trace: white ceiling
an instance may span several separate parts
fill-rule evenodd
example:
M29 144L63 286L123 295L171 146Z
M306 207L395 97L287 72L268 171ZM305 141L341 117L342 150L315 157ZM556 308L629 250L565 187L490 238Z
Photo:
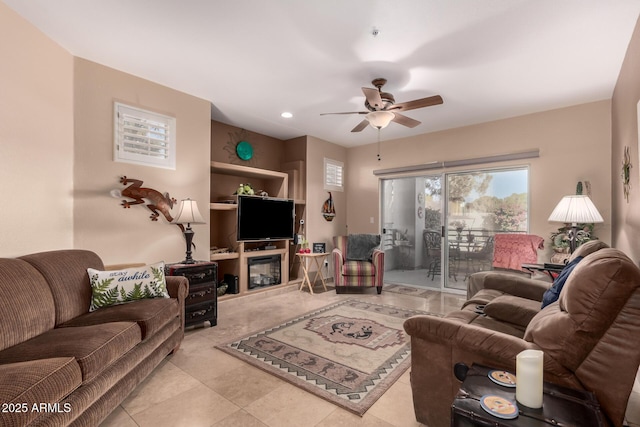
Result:
M171 0L2 0L72 54L211 101L213 119L281 139L309 135L347 147L377 142L377 131L369 126L358 134L349 131L364 118L360 115L319 115L326 112L363 111L364 96L360 88L378 76L389 79L383 90L393 93L397 103L440 94L445 104L406 112L406 116L422 121L414 130L392 123L380 133L383 141L561 107L610 98L640 10L640 0ZM295 116L289 120L280 117L282 111L291 111Z

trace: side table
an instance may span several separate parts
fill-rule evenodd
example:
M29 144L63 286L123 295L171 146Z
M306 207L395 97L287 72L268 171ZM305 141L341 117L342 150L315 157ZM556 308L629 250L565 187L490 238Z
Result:
M208 321L213 328L217 323L217 263L204 261L191 264L174 263L165 265L165 274L169 276L185 276L189 281L189 293L185 301L185 327L196 325Z
M543 263L545 264L522 264L521 267L528 270L533 274L535 271L546 272L553 281L554 279L553 273L558 274L564 269L565 265L559 264Z
M489 377L489 373L493 369L483 366L474 364L469 370L452 405L451 412L452 420L451 427L487 426L548 427L554 425L565 426L588 427L592 426L603 427L609 426L594 395L590 392L571 389L545 382L543 386L543 407L539 409L528 408L516 402L515 387L507 387L496 384ZM517 418L511 419L502 419L490 414L481 407L480 400L483 395L495 395L517 403L519 411Z
M322 273L322 268L324 261L329 255L328 253L297 253L296 255L300 258L303 271L303 280L299 289L302 290L306 284L309 287L310 293L313 294L313 285L319 277L320 277L324 290L327 291L325 279ZM317 268L313 283L310 281L309 274L310 263L312 266L314 262Z

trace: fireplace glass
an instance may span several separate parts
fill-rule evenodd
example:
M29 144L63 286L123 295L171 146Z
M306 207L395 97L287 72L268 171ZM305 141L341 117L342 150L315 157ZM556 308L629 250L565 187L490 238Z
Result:
M266 287L281 284L281 255L272 255L274 256L254 257L248 258L248 285L249 289L252 289L260 287Z

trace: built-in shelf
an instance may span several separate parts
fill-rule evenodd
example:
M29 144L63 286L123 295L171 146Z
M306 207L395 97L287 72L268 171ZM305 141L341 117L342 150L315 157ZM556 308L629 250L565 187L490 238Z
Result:
M285 248L283 249L279 249L261 250L245 251L244 254L245 257L272 256L270 255L282 255L289 250Z
M218 210L222 211L231 210L236 210L237 208L237 204L233 203L225 203L213 202L215 203L210 203L210 209L213 210Z
M258 179L281 179L288 180L288 174L281 172L255 168L246 166L224 163L213 161L211 163L211 172L214 173L226 175L239 176Z
M230 274L238 277L238 294L226 294L219 299L224 300L267 290L262 288L248 289L248 262L250 258L277 255L281 255L281 285L268 286L268 289L276 289L290 285L290 280L300 280L296 277L290 277L291 263L295 263L295 257L291 257L289 241L271 241L277 248L266 250L245 250L256 247L257 243L237 241L234 230L236 229L238 204L234 203L226 203L221 201L230 199L241 183L251 183L256 191L263 190L272 197L293 198L296 206L296 217L303 219L305 207L304 192L301 187L303 162L297 162L286 167L296 168L297 172L283 172L227 163L212 161L210 166L211 176L210 213L211 225L211 245L232 248L235 252L210 255L210 259L219 263L218 269L219 275ZM296 182L289 183L290 175L296 176Z
M211 254L210 256L210 260L213 261L221 261L225 260L238 259L239 257L239 253L235 252L228 252L230 253L225 253Z

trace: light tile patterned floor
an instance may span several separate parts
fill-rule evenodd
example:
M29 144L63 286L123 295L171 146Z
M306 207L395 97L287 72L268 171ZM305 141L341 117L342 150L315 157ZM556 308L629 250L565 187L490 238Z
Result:
M373 287L363 293L338 295L333 291L311 295L294 287L285 289L219 302L218 326L188 330L179 352L166 358L156 370L128 396L125 400L100 426L105 427L154 426L266 427L336 427L343 426L402 427L421 426L414 418L408 370L361 418L351 413L215 349L215 345L231 340L341 300L355 298L443 314L459 308L464 300L463 296L432 291L433 295L427 298L416 298L391 292L378 295ZM321 287L317 285L314 290L319 291Z

